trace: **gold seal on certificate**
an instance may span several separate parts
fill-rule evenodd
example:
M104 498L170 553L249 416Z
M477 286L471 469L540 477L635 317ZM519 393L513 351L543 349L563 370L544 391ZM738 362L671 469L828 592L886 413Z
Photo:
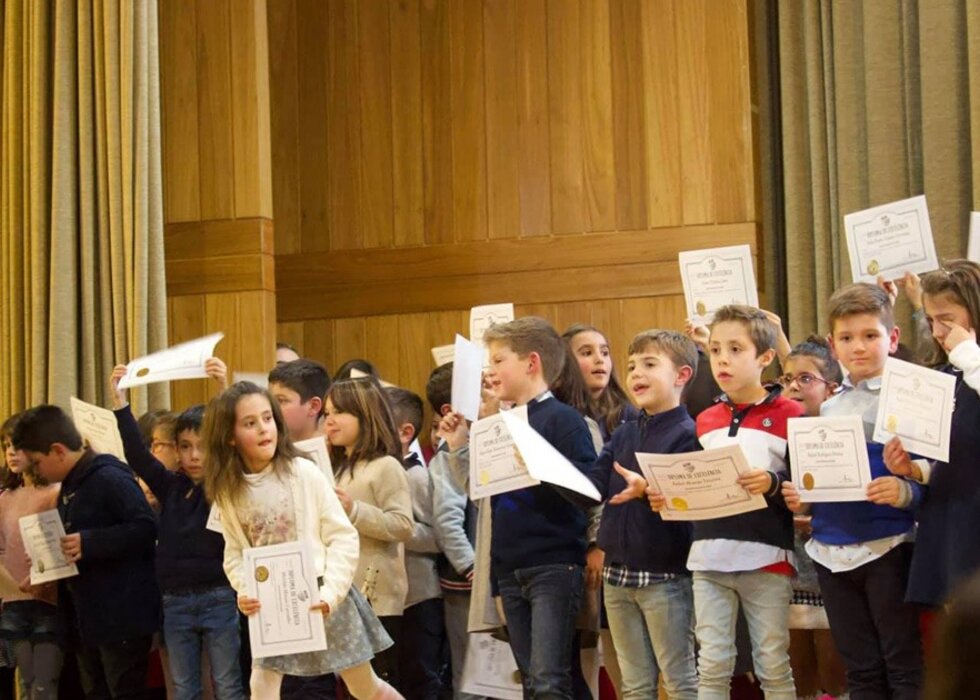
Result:
M706 315L707 311L707 307L703 301L699 300L695 305L695 309L698 315L702 316Z
M898 426L898 420L897 416L893 415L889 415L885 422L885 427L888 432L893 433L897 430Z
M671 500L671 504L674 509L681 511L685 511L689 508L688 504L686 500L680 497L673 497Z
M789 459L793 472L793 482L799 490L802 502L837 502L866 500L866 486L871 482L871 476L862 418L856 415L839 417L802 417L789 419L787 425Z
M871 260L867 267L867 273L870 275L877 275L880 270L880 266L877 260Z
M146 376L150 373L150 369L146 367L143 367L136 372L136 376L141 378Z
M257 566L254 573L255 578L258 582L262 583L268 580L269 576L269 571L267 567L263 566Z
M813 490L815 486L815 480L814 475L810 472L808 472L803 475L802 483L805 490Z
M956 378L951 375L892 358L887 358L883 372L873 439L882 444L887 443L894 435L899 437L905 450L919 457L948 461L951 423L956 386Z

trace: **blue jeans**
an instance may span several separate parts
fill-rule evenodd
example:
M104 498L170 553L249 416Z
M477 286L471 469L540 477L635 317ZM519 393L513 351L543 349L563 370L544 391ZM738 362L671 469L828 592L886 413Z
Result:
M202 695L201 672L202 645L207 651L211 667L215 695L218 700L244 700L244 695L239 662L240 640L238 622L237 597L233 589L226 586L185 594L163 594L164 636L177 700L198 700Z
M662 672L666 696L672 700L697 700L698 682L695 663L693 591L691 577L683 576L674 579L638 588L619 587L605 583L603 591L605 606L621 672L623 700L655 700L658 696L658 677Z
M789 644L788 613L792 592L790 577L762 571L732 572L698 572L693 573L693 586L696 620L696 634L700 647L698 700L728 700L730 683L736 658L735 633L738 609L740 602L749 628L755 674L759 679L767 700L796 700L796 693L788 652Z
M498 578L498 588L502 599L512 651L521 674L526 697L534 699L545 698L574 698L572 674L576 617L580 609L584 584L583 567L575 565L553 564L518 569L507 575Z

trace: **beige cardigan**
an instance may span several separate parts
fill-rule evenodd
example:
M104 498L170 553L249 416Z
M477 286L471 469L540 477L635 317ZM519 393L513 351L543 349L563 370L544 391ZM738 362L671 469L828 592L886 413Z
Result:
M360 558L354 578L354 582L370 602L376 614L380 616L399 616L403 614L408 587L404 555L404 542L411 538L414 528L411 495L405 469L397 459L387 456L364 462L358 462L352 471L346 471L337 478L337 487L347 493L355 503L349 517L360 536Z

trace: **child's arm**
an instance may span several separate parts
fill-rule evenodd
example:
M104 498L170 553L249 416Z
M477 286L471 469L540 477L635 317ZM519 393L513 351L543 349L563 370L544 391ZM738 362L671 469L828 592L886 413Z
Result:
M886 505L905 510L913 510L918 507L924 496L924 487L920 484L910 480L894 476L884 476L872 480L867 486L867 498L870 502L881 505Z
M87 529L72 533L63 539L63 551L77 555L74 560L101 561L113 561L143 555L154 550L157 532L156 519L135 480L120 469L102 469L98 475L100 479L99 488L102 494L101 504L113 517L116 524L104 527Z
M437 543L457 573L462 576L472 575L475 563L475 552L465 529L465 523L467 504L466 481L454 475L468 474L469 463L468 456L468 448L465 447L453 453L440 449L434 456L428 467L429 476L432 485L434 528Z
M898 436L893 436L885 446L883 452L883 459L886 466L891 473L897 476L911 479L916 482L924 484L929 482L932 466L927 459L913 459L904 448Z
M349 510L345 507L352 523L362 535L385 541L407 541L412 535L414 522L408 484L404 469L398 461L392 458L382 458L381 468L372 480L370 485L376 505L354 500Z
M776 345L776 354L781 367L785 365L786 359L792 351L792 345L787 337L781 322L781 318L773 312L766 310L762 310L769 320L776 326L778 333Z
M114 409L114 413L123 443L124 452L129 465L138 476L148 485L154 496L161 502L165 500L178 477L175 473L171 472L153 456L147 448L140 434L138 425L133 415L129 404L125 403L122 407ZM114 378L120 367L125 371L125 366L118 366L113 373Z
M347 594L352 584L357 565L359 552L359 539L357 531L352 525L335 493L331 490L325 477L318 471L311 477L322 481L322 485L316 488L315 492L319 495L320 523L319 537L326 550L320 595L321 602L327 605L324 615L336 609Z
M417 465L407 471L406 476L410 484L415 522L411 538L407 541L405 546L406 550L426 554L437 554L441 551L436 540L435 531L432 525L433 517L432 489L425 467Z
M966 330L961 327L953 325L945 341L945 345L949 348L948 353L949 360L952 364L963 372L963 379L974 391L980 391L980 347L977 343L975 332Z

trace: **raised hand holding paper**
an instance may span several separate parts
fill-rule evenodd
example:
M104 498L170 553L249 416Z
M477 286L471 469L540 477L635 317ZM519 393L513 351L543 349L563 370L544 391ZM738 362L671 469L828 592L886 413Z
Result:
M476 421L478 417L481 395L482 370L484 353L482 346L472 342L457 334L455 339L451 393L451 404L454 411L463 415L467 420Z
M753 269L750 246L746 245L688 251L679 253L679 263L688 317L700 323L710 323L716 309L726 305L736 303L759 307L758 292Z
M431 353L436 367L438 367L449 362L452 362L454 358L455 345L445 345L431 348Z
M126 462L122 439L115 416L112 411L83 401L75 397L71 397L70 404L74 423L79 432L95 452L111 454Z
M303 452L320 468L322 472L327 478L331 487L335 487L335 481L326 440L324 436L321 435L305 440L294 442L294 447Z
M62 520L57 510L53 509L35 514L24 516L19 519L19 527L25 548L31 560L30 583L35 585L78 575L77 565L68 561L61 548L61 540L66 534Z
M853 282L866 282L875 283L879 275L888 280L899 279L908 271L919 274L937 269L939 265L934 243L925 195L921 195L845 215L844 224Z
M894 436L899 437L905 450L916 455L946 462L949 458L951 422L956 388L955 376L892 358L887 358L884 368L873 440L885 444Z
M788 437L789 461L792 466L793 482L796 486L802 502L841 502L866 500L866 489L872 478L861 416L855 415L839 417L801 417L788 419Z
M127 364L127 373L119 382L120 389L160 382L186 379L203 378L208 376L204 368L206 360L214 355L214 348L223 337L223 333L217 333L183 343L132 361Z

